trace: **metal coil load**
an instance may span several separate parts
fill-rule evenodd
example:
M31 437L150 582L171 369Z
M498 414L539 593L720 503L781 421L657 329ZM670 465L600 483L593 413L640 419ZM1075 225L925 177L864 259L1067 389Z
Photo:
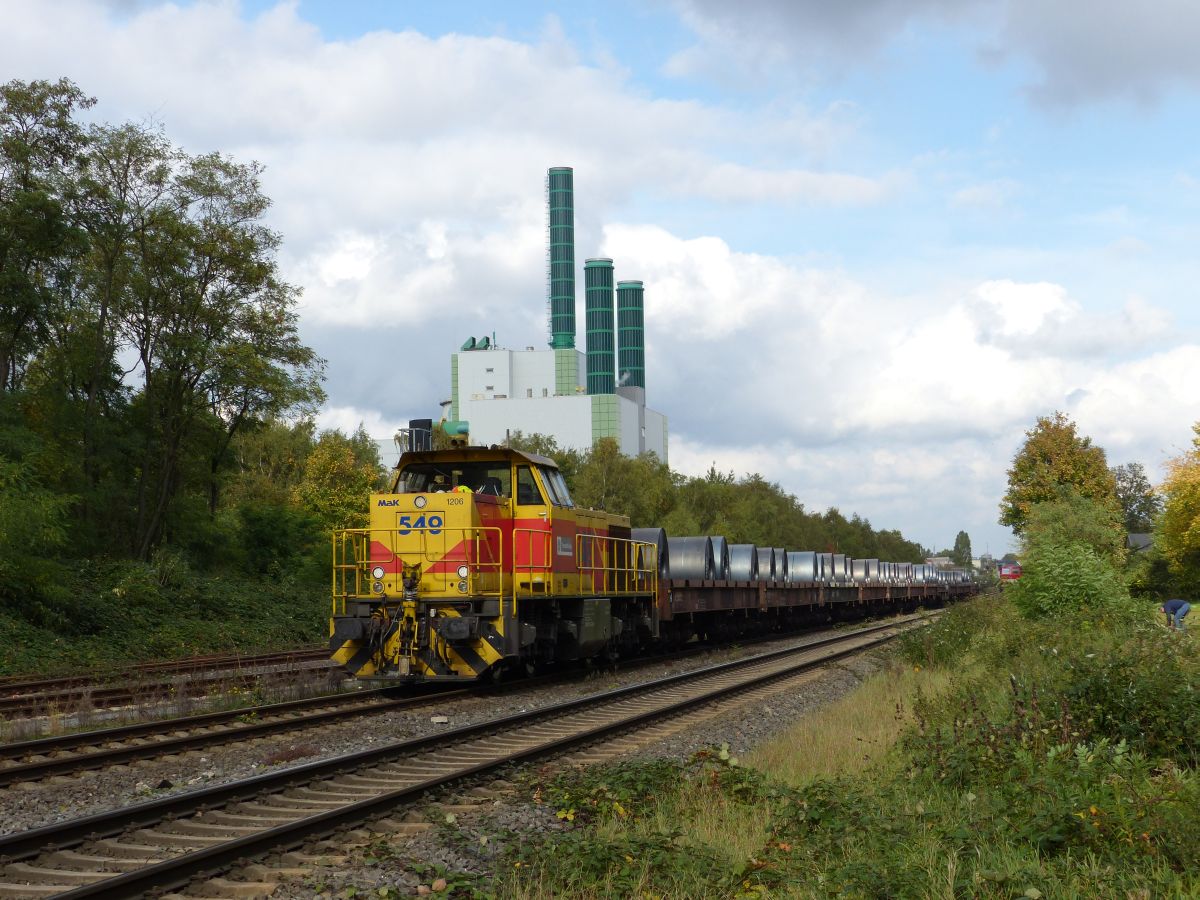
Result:
M711 542L714 562L714 579L726 581L730 580L730 567L729 548L725 537L717 535L709 537Z
M657 549L657 566L659 579L663 580L668 577L670 572L668 542L666 531L662 528L632 528L631 533L632 540L639 542L653 544ZM637 569L647 568L642 560L637 559Z
M788 553L789 575L788 580L794 583L809 583L817 581L818 554L813 551L797 551Z
M708 536L668 537L669 577L673 579L706 580L714 580L714 563L712 543Z
M775 577L777 581L786 582L789 574L787 552L784 548L774 548L775 568Z
M868 566L869 560L863 559L854 559L851 565L851 579L856 582L863 582L868 580Z
M817 580L823 583L830 583L833 579L833 553L819 553L817 556Z
M832 555L832 573L831 580L837 583L845 582L846 578L846 555L836 553Z
M760 578L760 561L758 548L752 544L730 545L728 549L729 559L729 580L737 582L757 582Z
M877 559L866 559L862 561L864 571L863 580L877 583L880 579L880 561Z
M774 548L764 547L758 547L758 557L759 579L765 581L773 581L777 580L776 571L776 561Z

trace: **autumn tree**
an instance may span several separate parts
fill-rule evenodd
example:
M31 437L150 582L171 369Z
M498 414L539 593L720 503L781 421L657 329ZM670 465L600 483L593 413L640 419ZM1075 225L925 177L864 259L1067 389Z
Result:
M1060 411L1049 417L1039 417L1034 428L1026 432L1026 440L1014 458L1012 467L1008 471L1008 488L1000 507L1000 524L1008 525L1019 535L1024 532L1031 510L1036 503L1057 500L1061 487L1072 486L1084 497L1090 498L1115 511L1119 510L1114 475L1108 467L1104 450L1092 443L1090 438L1078 434L1076 424Z
M1193 426L1194 437L1191 449L1168 463L1168 475L1162 486L1165 503L1156 536L1156 542L1167 562L1169 569L1184 590L1194 595L1200 588L1200 421Z
M1151 531L1155 519L1162 510L1162 498L1155 492L1146 475L1142 463L1134 462L1113 468L1117 497L1122 509L1125 530L1130 533L1145 533Z
M377 452L374 460L365 457L368 451L361 437L366 434L360 429L353 438L336 431L323 432L308 457L302 478L293 491L294 500L315 515L325 530L366 527L368 519L369 494L379 489L381 474Z

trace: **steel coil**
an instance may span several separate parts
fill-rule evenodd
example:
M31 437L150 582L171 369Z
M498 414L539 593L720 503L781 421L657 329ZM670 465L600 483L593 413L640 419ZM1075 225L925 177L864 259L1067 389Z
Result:
M788 553L788 563L789 567L788 580L794 583L809 583L817 581L817 554L813 551L795 551Z
M729 545L729 580L737 582L757 582L760 577L760 561L758 548L752 544Z
M708 536L690 536L688 537L668 537L669 577L673 579L706 580L714 580L713 550L711 541Z
M709 536L712 548L714 567L713 579L726 581L730 580L730 564L728 544L725 537L717 535Z
M776 565L775 552L774 548L764 547L758 547L758 557L759 579L765 581L776 581Z
M668 543L666 533L663 528L632 528L631 533L632 540L639 542L652 544L656 547L658 575L660 580L667 578L670 572ZM647 568L639 558L638 563L638 569Z
M817 580L823 583L830 583L833 579L833 553L819 553L817 556Z
M788 579L788 564L787 551L783 548L774 548L775 570L775 577L777 581L786 582Z

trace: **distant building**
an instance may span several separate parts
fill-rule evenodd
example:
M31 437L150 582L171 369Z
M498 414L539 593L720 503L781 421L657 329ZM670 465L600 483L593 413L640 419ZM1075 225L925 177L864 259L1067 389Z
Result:
M1149 533L1129 533L1127 537L1126 545L1128 549L1134 552L1145 552L1152 548L1153 544L1153 535Z
M954 564L950 557L942 556L926 558L925 564L934 566L938 568L951 568Z
M488 338L469 338L451 358L451 419L467 422L473 444L502 444L512 432L547 434L565 448L587 450L600 438L613 438L627 456L650 452L667 462L668 429L666 417L645 405L644 289L642 281L614 281L613 259L591 258L585 264L586 353L576 349L576 306L573 219L573 169L550 168L547 180L548 226L548 299L550 350L499 348Z

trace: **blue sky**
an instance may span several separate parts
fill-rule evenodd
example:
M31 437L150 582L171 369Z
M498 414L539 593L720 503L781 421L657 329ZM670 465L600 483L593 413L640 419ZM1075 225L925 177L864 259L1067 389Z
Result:
M157 119L182 147L263 161L287 278L304 289L301 333L330 363L325 424L386 434L412 416L433 414L449 390L449 355L467 335L494 332L507 347L545 343L543 172L553 164L576 167L578 256L614 256L619 277L646 281L649 404L670 416L672 467L762 472L817 510L833 505L940 549L966 528L978 550L1006 551L1011 536L995 522L1007 466L1035 417L1063 409L1118 463L1140 461L1157 478L1164 460L1186 446L1200 411L1197 301L1200 188L1200 6L1181 0L1132 5L1111 0L871 0L839 5L816 0L677 0L646 4L270 2L160 4L141 0L13 0L0 6L0 79L70 77L100 100L92 113L105 121Z

